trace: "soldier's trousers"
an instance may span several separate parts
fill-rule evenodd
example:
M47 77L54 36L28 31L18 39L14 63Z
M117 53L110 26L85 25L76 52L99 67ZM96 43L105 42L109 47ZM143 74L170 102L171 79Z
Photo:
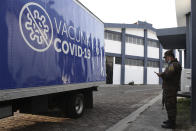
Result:
M175 123L176 121L177 107L177 93L173 93L171 94L167 94L166 96L165 105L168 117L168 121L169 120Z

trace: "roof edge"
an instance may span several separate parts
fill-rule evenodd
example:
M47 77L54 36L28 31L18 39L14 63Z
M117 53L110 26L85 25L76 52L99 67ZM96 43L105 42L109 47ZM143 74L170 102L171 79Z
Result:
M146 22L142 22L138 21L138 24L129 24L115 23L104 23L104 27L107 28L136 28L149 29L156 32L156 29L151 26L153 25Z

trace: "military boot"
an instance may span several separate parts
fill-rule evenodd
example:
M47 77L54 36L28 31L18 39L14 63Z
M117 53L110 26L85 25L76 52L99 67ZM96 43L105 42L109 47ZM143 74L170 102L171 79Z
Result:
M167 120L162 122L165 124L169 123L169 120Z
M174 121L169 121L169 119L167 123L162 125L162 128L171 129L175 129L176 127L176 125Z

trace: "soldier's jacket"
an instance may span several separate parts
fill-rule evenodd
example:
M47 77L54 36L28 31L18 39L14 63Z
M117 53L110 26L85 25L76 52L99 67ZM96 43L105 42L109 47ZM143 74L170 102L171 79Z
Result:
M167 91L168 90L172 91L176 91L177 93L177 89L178 90L180 86L181 70L182 70L181 66L177 60L176 58L175 60L171 61L168 65L163 73L161 73L162 81L163 79L162 88Z

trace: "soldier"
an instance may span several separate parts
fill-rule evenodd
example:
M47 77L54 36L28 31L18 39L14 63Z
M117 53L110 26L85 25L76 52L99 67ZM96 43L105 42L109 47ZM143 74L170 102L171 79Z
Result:
M165 104L166 109L168 117L168 120L163 122L162 128L166 128L175 129L176 124L176 120L177 106L176 108L177 100L177 91L178 91L180 87L180 83L181 71L182 70L181 66L175 57L172 50L168 50L170 51L166 51L164 55L165 61L168 65L165 69L165 71L161 73L155 73L160 77L161 77L163 81L162 85L163 91L163 105Z

